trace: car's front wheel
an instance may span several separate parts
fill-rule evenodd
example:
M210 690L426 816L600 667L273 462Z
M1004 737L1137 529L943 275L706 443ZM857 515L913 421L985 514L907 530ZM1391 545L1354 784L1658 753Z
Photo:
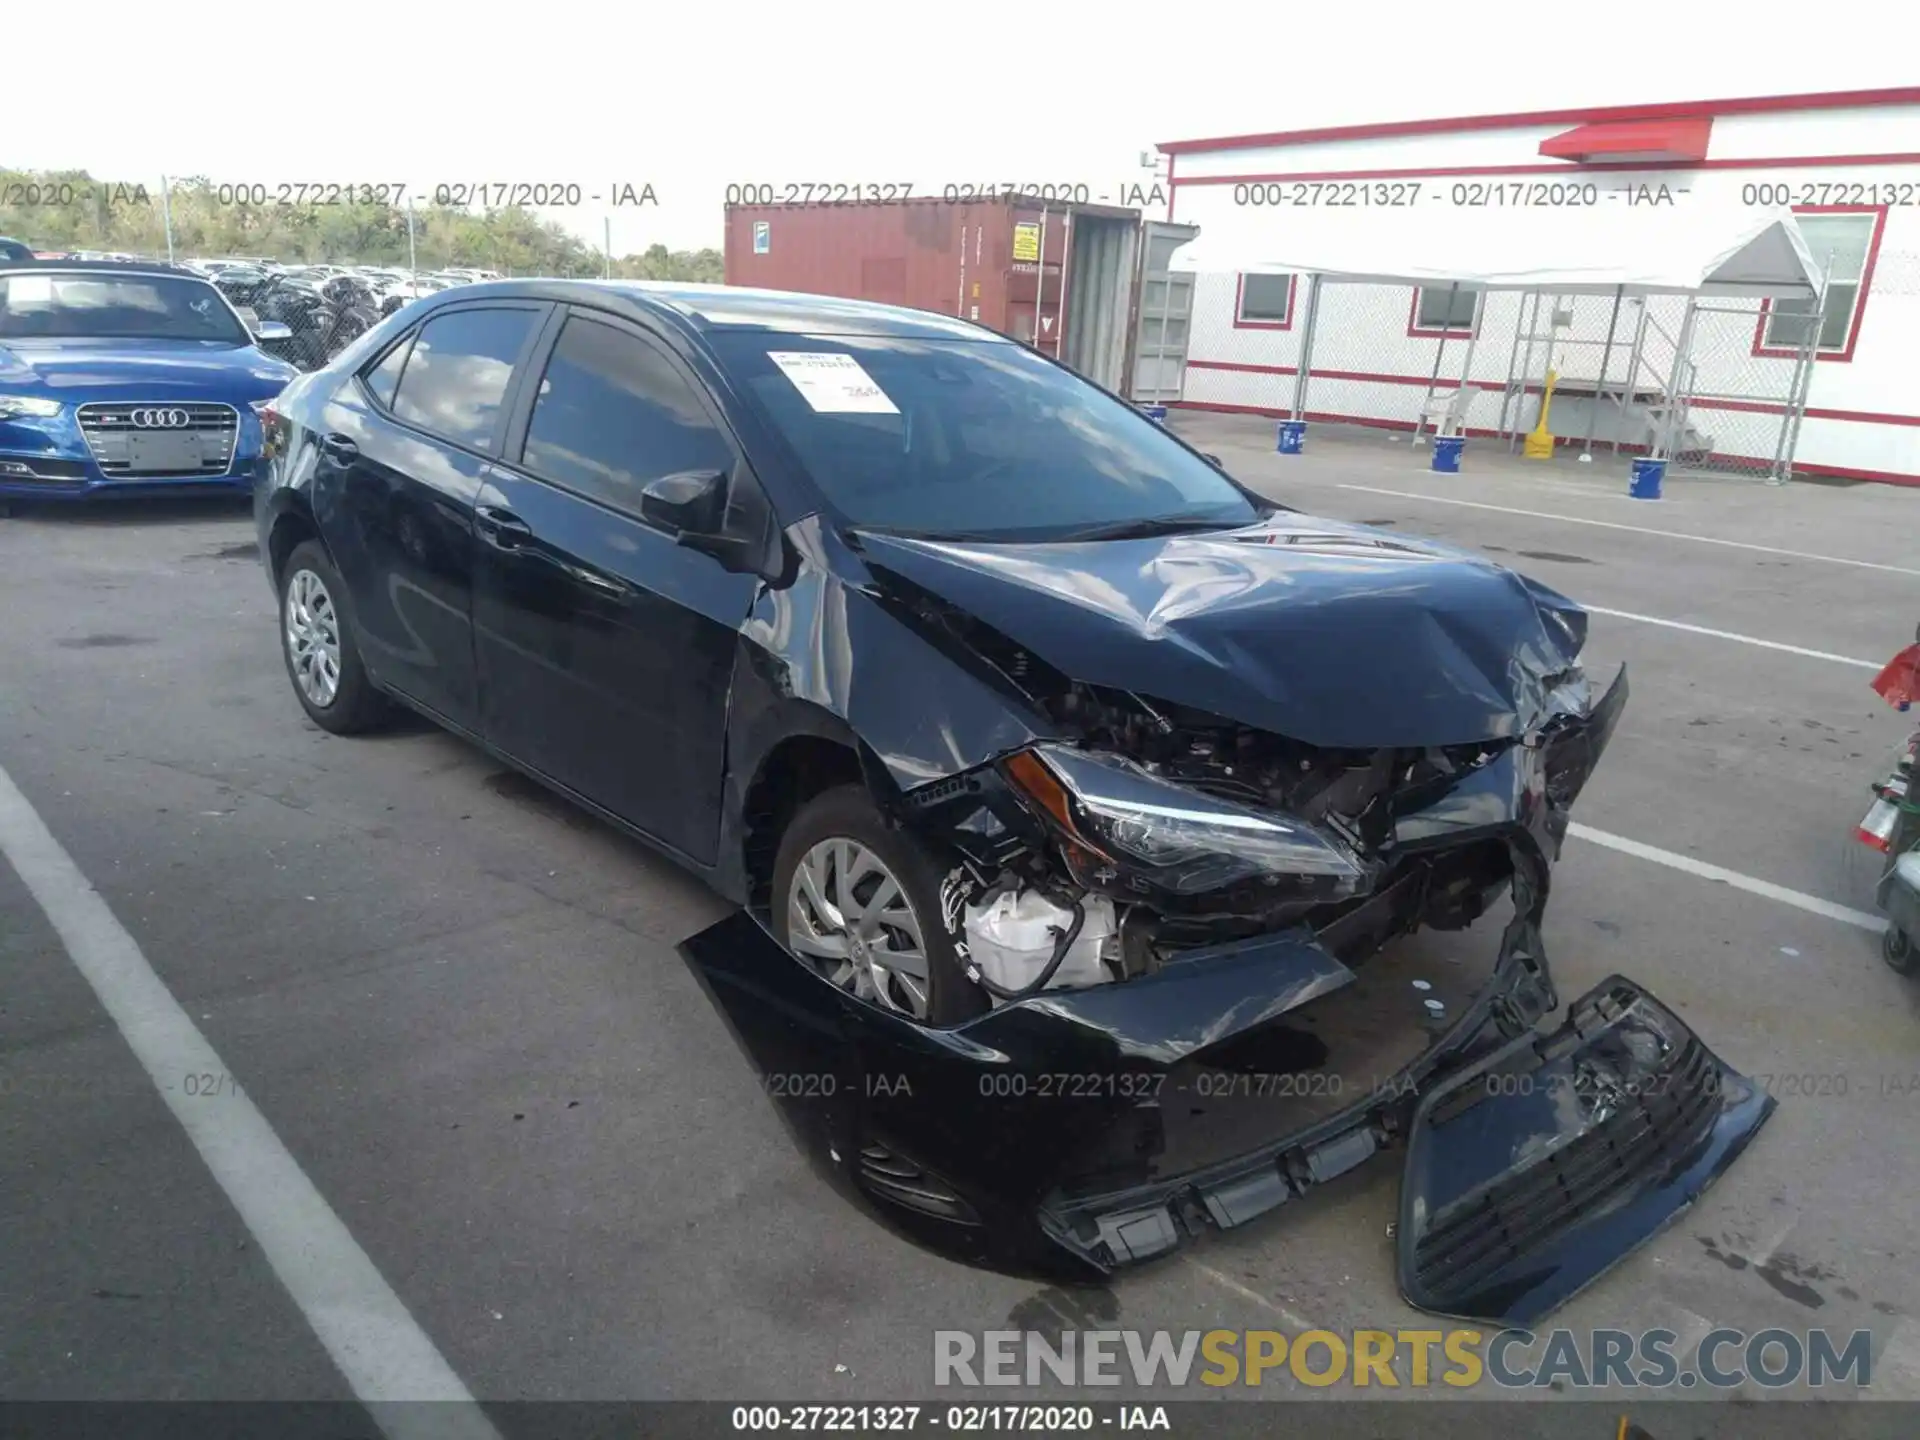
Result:
M344 585L324 547L311 539L296 547L285 564L280 581L280 628L285 664L299 702L314 722L333 734L353 734L373 728L388 716L388 705L367 674L350 621L342 605Z
M951 1025L984 1012L988 1003L967 978L940 914L938 866L930 850L911 834L888 824L862 786L848 785L818 795L799 810L783 836L776 859L771 898L775 937L797 958L858 998L925 1023Z

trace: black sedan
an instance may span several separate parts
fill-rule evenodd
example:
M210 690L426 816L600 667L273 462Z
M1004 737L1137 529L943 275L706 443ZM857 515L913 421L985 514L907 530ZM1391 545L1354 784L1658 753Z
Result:
M1617 977L1577 1000L1557 1033L1532 1028L1559 1005L1540 938L1550 864L1627 697L1624 674L1601 693L1579 667L1587 617L1569 600L1473 554L1300 514L1263 499L1125 403L1002 335L923 311L721 287L512 280L462 288L409 305L287 389L268 417L273 461L256 508L293 690L315 724L345 735L407 705L674 857L743 908L683 947L754 1062L781 1076L829 1167L897 1218L961 1246L1096 1271L1163 1253L1204 1227L1239 1225L1398 1142L1408 1149L1399 1240L1402 1290L1426 1309L1522 1322L1553 1308L1690 1202L1737 1154L1772 1106L1634 982ZM1511 919L1475 963L1423 968L1390 942L1422 926L1461 929L1510 900Z

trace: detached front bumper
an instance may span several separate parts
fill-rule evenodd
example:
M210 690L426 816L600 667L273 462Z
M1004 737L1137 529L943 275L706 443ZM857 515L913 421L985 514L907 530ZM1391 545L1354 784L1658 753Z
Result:
M1546 1037L1531 1028L1559 1004L1539 939L1549 873L1570 805L1605 745L1626 698L1624 676L1590 715L1534 746L1515 746L1398 828L1401 858L1390 882L1330 924L1190 952L1135 981L1042 993L945 1030L861 1003L786 955L751 916L740 911L681 946L785 1114L827 1169L920 1234L981 1258L1066 1267L1086 1277L1165 1254L1205 1229L1238 1227L1398 1143L1411 1142L1402 1290L1422 1308L1522 1324L1624 1256L1722 1170L1770 1110L1644 991L1616 979L1575 1003L1569 1025ZM1418 923L1427 887L1452 854L1497 843L1508 849L1514 910L1494 956L1437 966L1408 947L1377 948ZM1524 1052L1542 1056L1531 1084L1541 1089L1604 1081L1614 1102L1545 1136L1538 1111L1516 1104L1522 1079L1470 1108L1464 1089L1499 1063L1504 1077ZM1619 1095L1636 1096L1656 1083L1685 1109L1684 1124L1656 1124L1607 1175L1557 1209L1528 1197L1569 1165L1580 1175L1630 1127ZM1688 1061L1643 1052L1657 1037ZM1489 1233L1509 1238L1512 1253L1487 1251Z

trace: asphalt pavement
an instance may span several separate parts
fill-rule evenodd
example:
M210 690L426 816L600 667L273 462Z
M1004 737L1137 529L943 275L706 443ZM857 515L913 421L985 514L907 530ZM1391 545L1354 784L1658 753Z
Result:
M932 1330L1044 1325L1144 1329L1422 1327L1391 1279L1397 1158L1381 1158L1261 1221L1089 1291L961 1265L874 1223L825 1183L794 1141L674 945L725 912L718 898L665 862L422 723L364 740L329 737L305 721L286 683L248 513L228 504L172 503L0 519L0 771L18 791L11 829L38 822L84 882L0 861L0 1390L7 1399L347 1399L354 1357L406 1352L381 1325L400 1315L478 1400L872 1400L929 1394ZM1672 1328L1694 1343L1713 1326L1872 1329L1877 1394L1920 1399L1920 1269L1907 1217L1920 1184L1920 987L1883 967L1871 922L1874 857L1850 838L1876 778L1909 728L1866 684L1920 622L1919 494L1888 488L1672 478L1660 503L1628 500L1623 463L1529 465L1470 442L1462 475L1436 476L1405 442L1311 432L1305 456L1276 456L1268 422L1191 415L1175 422L1244 480L1298 508L1475 546L1596 608L1588 668L1630 664L1634 694L1555 873L1545 933L1565 996L1617 971L1646 983L1724 1057L1780 1095L1776 1117L1695 1210L1561 1312L1558 1325ZM341 1309L317 1322L260 1212L293 1194L337 1218ZM238 1106L282 1147L264 1171L216 1153L221 1126L193 1127L220 1105ZM129 974L124 935L172 1001L113 1011L91 977ZM177 1060L196 1033L220 1069ZM1412 944L1492 943L1482 929Z

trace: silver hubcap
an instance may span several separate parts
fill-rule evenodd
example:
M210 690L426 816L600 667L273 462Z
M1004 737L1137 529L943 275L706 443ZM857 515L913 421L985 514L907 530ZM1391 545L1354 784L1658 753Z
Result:
M836 837L819 842L806 853L793 875L787 900L789 946L836 985L860 997L924 1020L929 1014L929 965L921 927L898 880L875 854L855 840Z
M319 576L304 568L291 577L286 589L284 622L289 659L295 682L311 704L323 708L331 704L337 692L341 673L339 620L331 597Z

